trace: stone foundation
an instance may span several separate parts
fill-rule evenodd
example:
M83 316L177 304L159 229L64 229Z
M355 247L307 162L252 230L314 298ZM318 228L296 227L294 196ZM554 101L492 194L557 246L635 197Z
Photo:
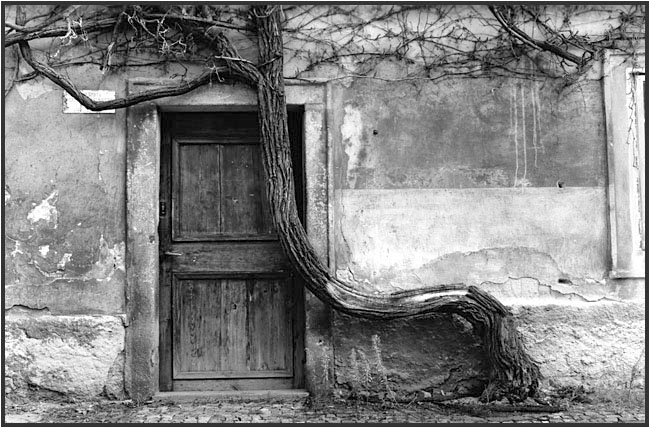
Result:
M30 387L40 388L64 394L89 398L104 394L113 398L123 398L124 346L125 329L121 317L111 316L52 316L46 311L37 311L19 308L14 308L5 312L5 392L23 392Z
M520 329L532 358L540 362L541 373L550 386L583 386L589 389L612 389L642 388L645 382L645 306L641 303L604 302L572 306L564 305L530 306L515 306L510 308L519 321Z

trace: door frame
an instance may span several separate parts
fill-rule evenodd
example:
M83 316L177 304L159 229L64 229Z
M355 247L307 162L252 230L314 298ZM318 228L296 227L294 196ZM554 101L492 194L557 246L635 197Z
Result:
M242 85L214 85L201 88L185 95L146 102L127 109L126 132L127 141L126 154L126 275L126 296L125 389L132 399L145 400L159 392L159 305L158 296L159 262L158 212L159 202L161 127L161 111L185 112L200 111L256 111L257 101L254 90ZM331 145L328 141L326 116L327 86L323 84L286 84L285 93L288 105L301 106L304 110L303 121L304 169L306 202L305 206L306 230L311 243L323 262L330 267L332 232L330 210L332 187ZM305 318L304 336L306 360L304 364L306 388L313 393L319 393L330 389L331 376L323 375L323 361L333 361L329 322L329 307L306 290L304 296ZM128 81L127 93L133 93L171 84L165 80L136 78Z
M251 387L262 389L261 384L267 384L266 388L280 389L286 387L288 374L293 389L300 389L304 387L303 363L305 358L304 345L304 288L301 278L294 273L286 271L286 263L283 263L280 271L221 271L209 273L203 272L175 272L165 269L164 258L159 256L159 280L170 282L159 286L159 391L172 391L183 383L185 388L200 388L207 391L212 387L220 391L229 390L231 381L237 384L238 389ZM252 371L240 376L228 376L196 380L200 378L176 378L175 371L174 347L175 341L174 328L170 322L174 315L173 303L174 282L178 280L199 279L228 279L226 278L249 279L284 279L285 285L292 290L287 299L291 299L291 334L289 335L291 355L291 369L277 376ZM173 219L178 209L174 205L174 174L181 173L173 158L178 155L174 148L177 143L203 143L210 142L219 146L218 138L190 136L186 134L175 135L172 122L181 120L172 116L176 113L163 110L159 112L162 121L161 136L162 146L167 152L161 152L161 163L160 198L170 204L167 216L159 216L159 238L163 239L162 246L171 245L174 240L175 227ZM297 146L301 153L299 160L300 165L294 165L294 173L301 177L296 179L296 196L300 220L304 223L305 185L303 153L303 112L296 113L297 109L289 109L289 136L294 135L295 139L291 144L293 149ZM253 244L264 245L278 240L266 236L261 239L229 241L235 246L245 241ZM211 112L210 115L248 113L255 110L243 110L235 112ZM213 245L219 246L225 244L217 237L211 237ZM176 242L191 243L184 236L179 236ZM238 143L250 145L251 140ZM167 294L164 293L164 285L168 285ZM270 213L266 212L266 216L270 223ZM258 126L255 122L247 126ZM258 167L262 166L261 156ZM273 251L277 251L278 243Z

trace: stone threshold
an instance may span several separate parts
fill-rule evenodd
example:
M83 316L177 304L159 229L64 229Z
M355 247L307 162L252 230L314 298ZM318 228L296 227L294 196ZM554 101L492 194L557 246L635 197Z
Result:
M197 401L204 402L237 401L254 401L283 402L302 401L309 397L309 391L302 389L284 389L280 390L241 390L237 391L233 390L219 391L182 391L160 392L156 393L153 397L153 402L193 402Z

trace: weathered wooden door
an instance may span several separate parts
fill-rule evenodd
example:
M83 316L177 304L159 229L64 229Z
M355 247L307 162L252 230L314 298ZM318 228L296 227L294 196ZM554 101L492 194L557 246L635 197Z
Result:
M272 225L265 193L256 112L220 113L167 113L163 115L160 210L160 387L162 391L179 390L277 389L302 387L303 338L303 289L292 274ZM302 134L294 129L292 135L295 140Z

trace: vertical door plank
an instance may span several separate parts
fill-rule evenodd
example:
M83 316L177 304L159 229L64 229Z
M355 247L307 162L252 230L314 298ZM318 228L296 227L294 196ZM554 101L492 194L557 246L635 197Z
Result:
M249 280L249 288L249 327L250 371L291 370L291 352L290 341L292 334L291 316L286 303L287 295L287 279L278 280Z
M219 345L220 324L218 318L214 316L222 305L217 280L205 280L187 279L185 280L177 280L174 290L174 375L185 372L208 371L219 370L219 356L216 351Z
M222 217L221 232L228 234L250 234L267 233L268 225L264 218L266 214L262 208L262 202L263 188L258 171L261 167L260 158L260 149L258 145L223 145L222 150L222 157L220 166L222 187Z
M178 160L180 173L178 180L178 213L179 235L183 237L195 237L203 235L215 234L220 231L220 173L219 169L220 147L215 144L180 144L178 151Z
M223 371L237 371L242 372L247 370L247 357L246 330L247 309L246 300L246 286L244 280L226 279L220 280L221 307L217 309L220 332L220 347L216 350L220 359L220 369Z

